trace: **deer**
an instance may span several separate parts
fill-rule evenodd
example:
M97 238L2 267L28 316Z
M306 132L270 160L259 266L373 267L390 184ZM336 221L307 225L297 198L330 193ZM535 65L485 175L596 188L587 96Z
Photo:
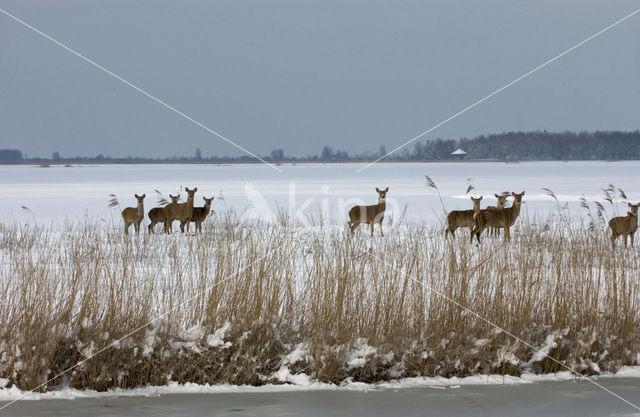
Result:
M211 204L215 197L207 198L203 196L205 203L204 207L193 207L193 211L192 216L190 221L195 223L196 233L201 230L201 224L206 218L209 214L211 210L210 211Z
M609 222L609 226L612 232L611 239L611 244L612 248L615 248L615 241L619 236L623 236L625 248L627 247L627 236L630 236L630 243L632 248L634 244L634 234L638 227L638 208L640 203L636 204L627 203L630 209L626 216L613 217Z
M185 187L188 196L186 203L171 203L165 206L163 209L165 228L165 233L171 233L171 225L174 220L179 220L180 222L181 233L184 233L184 226L187 225L187 232L189 232L189 223L193 213L193 209L194 197L197 187L192 190Z
M497 202L496 206L489 206L485 209L500 209L505 208L506 201L508 197L511 194L507 193L503 193L501 194L494 194L497 200ZM491 227L490 230L490 235L499 235L500 233L500 227Z
M122 210L122 216L124 220L124 231L127 236L128 234L128 230L131 224L134 224L136 234L139 234L140 224L144 218L144 208L143 201L147 194L140 195L134 194L137 201L137 207L128 207Z
M149 233L154 233L154 226L158 223L164 223L164 212L163 207L155 207L148 212L148 216L152 223L148 227ZM179 194L175 196L169 194L172 203L177 203L180 197ZM160 203L162 203L163 198Z
M471 241L473 240L473 235L475 235L479 243L480 241L479 236L486 227L499 227L504 228L505 232L504 241L510 241L510 227L514 224L520 213L520 208L525 191L518 194L512 191L511 195L515 198L512 206L508 208L496 209L484 209L474 214L474 219L475 225L472 232Z
M447 227L445 230L445 238L449 233L453 237L455 237L455 231L460 227L468 227L470 232L471 233L475 225L474 220L474 214L480 211L480 203L483 197L482 196L478 198L471 197L473 208L472 210L454 210L448 213L446 218L447 222ZM473 238L473 234L471 234L471 239Z
M376 187L376 191L378 194L378 203L375 205L360 206L360 205L355 206L350 209L348 214L350 219L348 223L352 234L357 226L364 223L370 225L371 235L373 238L374 224L378 223L381 235L384 236L382 226L382 222L384 217L384 213L386 209L386 203L385 201L387 192L389 191L389 186L384 190L380 190Z

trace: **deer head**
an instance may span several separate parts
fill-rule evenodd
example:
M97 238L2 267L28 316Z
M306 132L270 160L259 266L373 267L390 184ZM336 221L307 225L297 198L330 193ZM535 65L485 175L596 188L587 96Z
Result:
M511 194L514 198L514 204L519 204L522 202L522 198L525 194L525 191L518 193L520 194L513 192Z
M481 196L478 198L471 197L471 199L473 203L473 207L474 211L479 211L480 209L480 203L483 197Z
M187 192L188 196L188 200L189 200L193 201L195 194L197 190L197 187L192 190L188 189L190 188L185 187L185 191Z
M386 195L389 190L389 188L388 186L385 190L381 190L376 187L376 192L377 192L379 196L378 203L381 203L385 201Z

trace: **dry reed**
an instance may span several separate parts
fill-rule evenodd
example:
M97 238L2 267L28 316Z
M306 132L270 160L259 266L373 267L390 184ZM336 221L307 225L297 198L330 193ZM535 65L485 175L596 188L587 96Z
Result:
M325 225L325 219L318 219L307 228L298 228L281 212L278 225L242 223L235 213L229 210L203 226L200 236L162 235L123 236L120 227L85 223L70 223L61 228L0 224L0 289L5 296L0 300L0 377L22 389L30 390L86 358L92 358L39 389L48 390L63 386L101 390L165 384L169 381L203 383L261 384L285 382L287 373L305 373L315 380L339 383L348 379L369 382L412 376L453 376L555 372L566 369L452 303L461 304L580 373L594 374L640 363L640 264L636 248L611 250L603 222L586 224L570 221L516 222L510 247L503 246L501 238L485 238L482 246L470 245L465 238L445 240L441 229L421 223L396 222L385 237L369 238L363 229L351 239L343 228ZM97 355L90 356L140 327L144 328Z

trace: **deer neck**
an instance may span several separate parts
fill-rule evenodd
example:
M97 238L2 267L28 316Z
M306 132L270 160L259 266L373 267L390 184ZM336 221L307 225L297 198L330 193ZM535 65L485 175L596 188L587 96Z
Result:
M513 218L515 218L519 216L521 203L522 202L514 201L514 204L509 209L513 215Z
M378 203L378 207L379 211L385 211L386 209L386 199L384 198L379 198Z
M140 217L144 217L144 207L143 202L139 202L137 206L137 216Z

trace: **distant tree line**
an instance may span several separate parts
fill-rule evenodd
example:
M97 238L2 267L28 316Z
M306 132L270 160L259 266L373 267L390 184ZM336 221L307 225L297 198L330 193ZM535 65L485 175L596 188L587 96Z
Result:
M5 162L20 162L24 160L24 158L22 152L18 150L2 149L0 149L0 161Z
M467 159L532 160L635 160L640 159L640 131L626 132L617 131L575 132L552 133L545 131L535 131L533 132L513 132L476 137L472 139L462 138L458 140L436 140L416 144L412 152L404 152L402 156L406 159L443 159L450 158L452 152L459 148L467 152Z
M376 152L366 151L359 154L349 154L343 150L334 150L330 145L324 145L319 154L302 157L288 156L282 148L273 149L269 155L265 155L263 159L273 161L340 161L377 159L384 156L386 160L443 160L457 158L450 154L459 148L466 152L465 159L511 160L640 160L640 130L629 132L618 131L568 132L551 133L546 131L514 132L478 136L474 138L446 139L435 139L416 143L386 157L386 148L383 144ZM114 158L100 154L92 157L81 156L71 157L62 157L58 151L53 153L51 158L27 158L20 150L0 149L0 162L9 163L54 161L59 162L186 162L192 161L203 162L247 162L254 161L253 157L245 155L235 157L214 155L205 158L197 147L193 156L176 156L165 158L152 158L138 157Z

